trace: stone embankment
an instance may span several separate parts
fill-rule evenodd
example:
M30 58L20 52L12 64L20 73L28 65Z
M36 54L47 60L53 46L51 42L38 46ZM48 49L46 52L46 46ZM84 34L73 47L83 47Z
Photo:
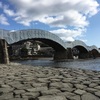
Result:
M94 71L85 70L77 69L61 68L43 67L35 67L31 66L19 65L12 64L10 65L0 65L0 100L100 100L100 72Z

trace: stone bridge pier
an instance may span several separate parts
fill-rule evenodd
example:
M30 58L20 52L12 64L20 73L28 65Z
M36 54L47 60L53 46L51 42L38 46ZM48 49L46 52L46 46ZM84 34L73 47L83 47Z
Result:
M9 58L8 54L7 43L4 39L0 39L0 63L5 64L9 64Z
M89 53L83 53L79 54L79 59L85 59L89 58Z
M68 54L67 50L62 50L64 51L55 51L54 56L54 60L59 60L68 59Z
M67 48L68 58L69 59L73 59L73 53L71 48Z
M60 60L69 59L73 59L73 56L72 49L70 48L65 49L67 50L55 51L54 56L54 60Z
M94 59L98 57L100 57L100 53L96 50L94 49L90 51L89 52L89 56L90 58L94 58Z

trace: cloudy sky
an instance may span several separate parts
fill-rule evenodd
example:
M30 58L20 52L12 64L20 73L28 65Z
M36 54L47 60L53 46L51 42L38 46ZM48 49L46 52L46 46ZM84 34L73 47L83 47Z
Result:
M34 28L37 29L41 29L49 31L59 36L59 37L65 41L73 41L76 39L84 41L87 45L95 45L99 47L100 47L100 5L100 0L0 0L0 29L13 30L30 29Z

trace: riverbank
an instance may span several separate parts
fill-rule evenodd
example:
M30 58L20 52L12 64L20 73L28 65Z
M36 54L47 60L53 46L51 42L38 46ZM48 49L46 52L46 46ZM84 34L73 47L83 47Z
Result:
M77 69L67 68L61 68L43 67L35 67L27 65L28 66L15 63L11 63L10 65L0 65L0 100L100 100L100 71L94 71Z

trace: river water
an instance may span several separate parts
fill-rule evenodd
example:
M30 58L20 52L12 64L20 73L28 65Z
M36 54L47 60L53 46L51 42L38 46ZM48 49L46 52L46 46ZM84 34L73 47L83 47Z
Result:
M29 60L17 61L17 62L22 64L25 65L29 65L36 66L37 68L37 66L52 67L58 67L56 68L61 67L74 68L78 68L92 70L100 71L100 58L96 59L92 59L82 60L78 60L64 61L56 61L44 59L36 60Z

